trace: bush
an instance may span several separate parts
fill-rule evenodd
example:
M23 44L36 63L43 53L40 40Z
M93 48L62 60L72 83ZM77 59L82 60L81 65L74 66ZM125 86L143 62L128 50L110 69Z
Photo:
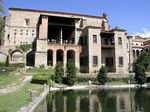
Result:
M0 67L5 67L6 64L4 62L0 62Z
M31 83L44 84L44 83L48 84L49 80L51 79L51 75L47 74L37 74L33 75L33 77Z
M67 78L67 84L70 85L74 85L74 84L76 80L76 69L75 65L72 60L69 59L67 62L66 70Z
M107 72L106 67L102 66L100 70L99 71L98 76L97 74L97 79L99 83L104 84L106 83L108 78L107 77Z
M22 44L24 45L20 45L20 50L21 48L23 52L27 52L28 50L32 48L32 44Z
M14 63L9 65L11 66L9 67L17 67L24 68L25 67L25 63Z
M147 69L150 64L150 57L148 53L144 51L145 52L143 52L138 56L137 60L133 65L133 70L135 74L135 78L134 76L136 82L139 84L144 84L146 81L146 74L145 73Z
M7 56L5 66L8 67L9 65L9 56Z
M147 81L146 80L145 67L144 66L140 64L136 64L134 68L135 75L135 79L138 84L143 84Z
M64 69L62 64L57 64L55 68L55 82L60 83L62 82L62 79L64 75Z

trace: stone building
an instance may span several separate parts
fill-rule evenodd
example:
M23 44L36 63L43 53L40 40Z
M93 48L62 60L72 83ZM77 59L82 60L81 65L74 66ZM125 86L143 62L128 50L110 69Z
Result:
M33 44L32 51L25 53L25 57L24 61L26 61L27 65L37 66L37 67L42 65L55 67L56 63L61 63L65 66L68 59L73 59L74 62L79 71L84 72L97 72L103 64L106 66L109 72L124 73L128 72L129 59L128 48L128 40L126 31L122 29L118 28L110 29L108 19L106 13L101 16L94 16L82 14L78 14L61 12L48 11L27 9L15 8L10 8L9 11L8 16L5 17L5 30L3 43L3 47L7 47L18 46L28 44ZM19 52L14 55L20 56L22 52ZM20 60L23 60L22 56Z

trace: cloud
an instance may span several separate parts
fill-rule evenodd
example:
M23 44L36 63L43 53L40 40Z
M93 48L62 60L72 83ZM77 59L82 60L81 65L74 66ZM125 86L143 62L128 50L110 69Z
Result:
M138 32L134 34L134 36L140 36L146 38L150 37L150 31L146 28L142 28L142 33L141 33Z

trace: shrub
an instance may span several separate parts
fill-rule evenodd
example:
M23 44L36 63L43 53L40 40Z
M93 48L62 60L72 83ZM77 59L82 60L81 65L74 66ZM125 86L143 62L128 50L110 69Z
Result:
M51 79L51 75L47 74L37 74L33 75L33 77L31 83L44 84L44 83L48 84L49 80Z
M146 80L145 67L144 66L140 64L136 64L134 68L135 76L136 77L134 77L137 83L139 84L143 84L147 81Z
M139 84L144 84L146 81L146 74L145 73L147 69L150 64L150 57L148 53L144 51L144 52L141 53L138 57L136 61L133 65L133 70L135 74L135 78L134 76L136 82Z
M64 69L62 64L57 64L55 68L55 82L60 83L62 82L62 79L64 75Z
M26 52L30 49L32 48L32 44L22 44L24 45L20 45L20 49L22 49L22 51Z
M17 67L24 68L25 67L25 63L14 63L9 65L11 66L9 67Z
M108 78L107 77L107 71L105 66L102 66L100 70L99 71L98 76L97 74L97 79L99 83L104 84L106 83Z
M5 65L5 62L0 62L0 67L5 67L6 63Z
M67 62L66 70L67 78L67 84L70 85L74 85L74 84L76 80L76 69L75 65L71 59L70 58Z
M7 56L5 66L8 67L9 65L9 56Z

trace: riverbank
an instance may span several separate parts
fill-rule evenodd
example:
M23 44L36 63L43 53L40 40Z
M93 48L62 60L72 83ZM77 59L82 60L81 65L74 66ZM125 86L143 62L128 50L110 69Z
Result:
M52 87L50 87L50 91L66 90L76 90L91 89L121 89L136 88L141 88L139 87L146 88L150 88L150 83L147 83L142 85L136 84L129 84L115 85L93 85L95 84L89 85L80 85L66 86Z

